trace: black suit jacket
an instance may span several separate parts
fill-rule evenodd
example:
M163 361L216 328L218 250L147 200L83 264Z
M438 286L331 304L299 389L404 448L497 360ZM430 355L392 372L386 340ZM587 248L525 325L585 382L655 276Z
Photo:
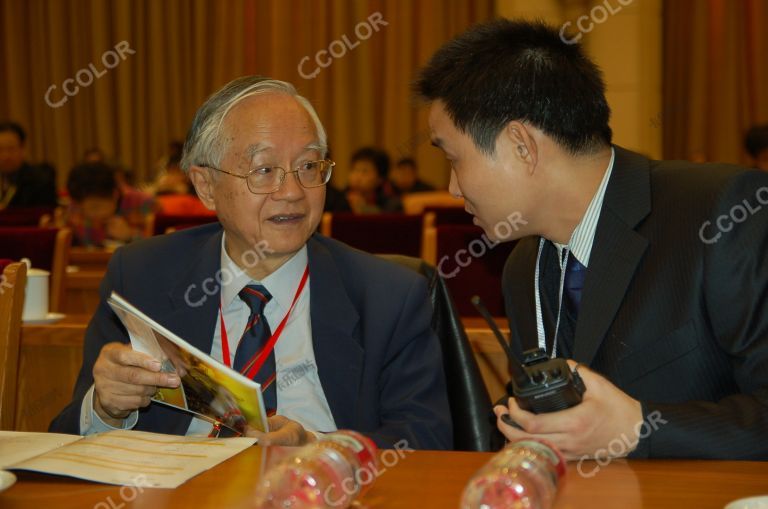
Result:
M768 174L732 166L653 161L615 146L616 158L599 219L575 329L573 358L606 376L618 387L642 403L644 417L658 410L660 418L658 429L640 441L633 457L768 459L768 195ZM524 348L536 347L534 273L539 237L523 239L507 260L503 280L507 314L520 330ZM553 246L542 255L541 282L549 306L544 318L548 337L552 335L559 274ZM572 325L565 320L564 332Z
M410 448L449 449L452 443L452 430L440 346L430 327L432 313L425 279L411 270L380 259L316 234L307 243L310 274L310 310L313 346L318 374L337 428L358 430L370 436L380 447L390 447L404 439ZM92 370L103 344L115 341L129 342L127 332L104 300L115 290L151 317L201 350L210 353L218 313L219 291L212 279L220 267L222 229L216 223L153 238L127 246L115 252L100 290L103 299L86 332L83 366L76 385L72 402L51 424L51 431L79 433L79 418L82 399L93 382ZM141 410L136 429L173 434L185 434L190 421L189 415L155 403ZM217 289L209 296L203 290Z
M47 164L31 165L25 162L17 171L7 177L12 184L16 186L16 191L7 208L16 207L48 207L53 208L57 206L56 178L55 168Z

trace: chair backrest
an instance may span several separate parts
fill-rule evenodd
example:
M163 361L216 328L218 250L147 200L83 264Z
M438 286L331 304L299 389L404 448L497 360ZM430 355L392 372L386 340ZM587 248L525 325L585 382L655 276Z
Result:
M435 228L434 249L436 265L441 275L445 280L452 293L461 316L480 316L470 301L472 295L479 295L490 312L494 316L504 316L505 312L501 284L504 265L516 242L496 244L489 240L480 227L472 225L442 225Z
M0 273L0 321L0 430L14 430L15 424L16 396L17 390L21 321L26 281L26 264L17 262L7 265Z
M185 227L192 227L219 221L215 215L179 215L157 214L154 217L153 235L158 235L163 234L170 228L180 229L181 224Z
M422 229L423 219L421 215L383 214L358 215L350 213L335 213L330 216L330 236L355 248L372 253L384 253L420 257L422 253Z
M429 206L424 209L425 214L433 213L434 220L430 226L439 226L451 224L468 225L473 225L473 216L467 212L463 207L445 207Z
M49 310L55 312L61 311L64 297L64 279L66 275L66 268L69 262L69 253L71 248L72 236L71 230L64 228L37 228L15 227L0 227L0 257L16 260L23 258L29 258L33 268L43 269L51 272Z
M464 199L456 198L446 191L430 191L428 192L409 193L402 196L403 211L407 214L419 214L423 213L426 207L434 206L437 207L464 207Z
M425 276L429 283L429 292L433 307L432 328L440 340L452 419L453 420L454 450L481 451L494 450L496 436L491 410L491 401L472 350L447 287L435 268L422 260L406 256L390 255L378 255L384 258L407 267Z
M39 225L40 221L43 216L53 214L54 209L49 207L25 207L21 208L12 208L0 210L0 226L9 227L35 227Z

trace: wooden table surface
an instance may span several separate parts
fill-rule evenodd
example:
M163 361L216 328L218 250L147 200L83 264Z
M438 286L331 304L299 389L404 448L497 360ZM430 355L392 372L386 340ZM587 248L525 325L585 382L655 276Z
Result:
M556 509L595 508L640 509L723 508L729 501L751 496L768 495L768 463L747 462L669 461L660 460L642 461L616 460L589 477L581 476L579 470L589 474L598 466L595 462L569 463L568 475L555 504ZM265 450L255 446L172 490L111 486L52 476L17 471L18 482L0 495L0 507L8 509L52 508L89 508L98 509L137 508L156 509L192 507L196 509L241 509L254 507L253 500ZM405 454L398 462L393 450L386 463L379 466L380 474L358 507L373 509L402 508L457 508L464 485L474 472L492 456L487 453L417 451Z

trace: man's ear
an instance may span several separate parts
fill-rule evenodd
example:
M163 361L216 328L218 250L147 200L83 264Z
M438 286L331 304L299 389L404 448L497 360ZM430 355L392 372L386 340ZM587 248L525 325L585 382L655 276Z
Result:
M529 168L529 173L533 173L537 165L539 155L538 150L538 146L531 132L526 125L518 121L512 121L508 123L503 132L507 142L511 144L514 157Z
M214 177L209 169L193 165L190 167L188 175L192 183L201 202L210 210L216 210L214 196L214 188L215 186Z

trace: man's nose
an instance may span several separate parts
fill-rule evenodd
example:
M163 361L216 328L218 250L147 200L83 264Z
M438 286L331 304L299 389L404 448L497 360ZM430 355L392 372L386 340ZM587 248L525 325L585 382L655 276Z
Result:
M294 171L286 173L282 184L278 190L271 194L274 199L293 200L301 199L304 195L304 189L301 185L298 178L298 173Z

